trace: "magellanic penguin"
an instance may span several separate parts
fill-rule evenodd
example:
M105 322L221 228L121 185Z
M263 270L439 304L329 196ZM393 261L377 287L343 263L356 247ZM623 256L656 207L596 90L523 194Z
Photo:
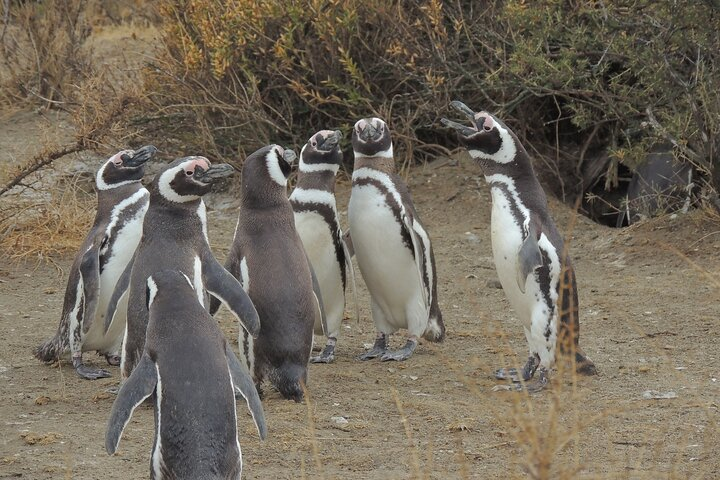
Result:
M144 302L149 312L146 340L142 356L129 378L124 382L112 407L105 439L106 452L111 455L115 453L124 429L137 406L152 396L155 410L155 436L151 457L151 479L240 479L242 467L241 448L238 440L235 392L243 394L261 438L266 438L266 425L261 402L250 376L238 361L216 322L198 300L203 293L197 292L188 276L176 270L164 270L147 277Z
M550 215L545 194L534 173L529 156L515 134L502 122L487 112L475 112L461 102L455 101L450 104L469 118L473 126L468 127L442 118L442 124L455 129L472 158L480 164L492 195L491 231L494 260L500 281L513 309L521 319L529 346L530 355L520 375L513 369L500 369L495 373L498 379L529 380L540 369L539 381L528 387L532 390L541 389L547 382L548 370L555 364L557 347L561 353L573 355L577 372L589 375L597 373L595 366L579 347L579 319L577 285L572 263L561 236Z
M156 175L150 187L150 204L145 216L143 233L132 263L128 265L113 294L106 319L106 327L110 326L115 308L128 295L127 326L123 343L121 366L122 379L127 378L139 360L145 341L145 335L148 319L148 311L144 300L147 280L152 274L165 269L176 269L187 275L192 281L200 304L208 307L208 291L226 304L252 336L257 334L260 328L257 313L239 282L219 264L213 255L208 244L206 210L202 196L210 191L214 182L233 173L233 167L227 164L211 165L206 158L198 156L179 158L168 165Z
M241 331L239 342L241 354L260 391L262 381L267 378L284 398L302 401L304 394L303 389L307 382L307 368L312 346L313 326L322 315L319 301L314 288L310 264L295 226L293 211L287 196L287 180L295 154L275 144L264 147L247 157L243 165L239 217L230 251L225 266L242 284L256 308L260 318L261 328L257 339L251 338L245 331ZM215 312L218 306L215 302L210 312Z
M406 185L395 172L391 134L385 122L378 118L360 119L354 126L352 140L354 155L354 168L348 214L352 243L361 274L370 293L372 315L378 333L373 349L359 357L364 360L379 357L383 360L404 360L410 357L416 348L420 336L434 342L441 342L445 336L445 329L437 297L437 279L434 256L429 235L421 223ZM398 351L387 351L388 336L401 328L407 328L409 335L406 345Z
M35 349L34 353L37 358L45 362L55 362L69 348L74 368L81 377L88 379L110 377L109 371L83 364L82 352L96 350L105 356L109 364L118 366L120 349L125 323L125 312L120 312L119 319L109 330L105 331L105 320L106 310L117 282L130 261L141 238L144 216L148 208L149 192L141 184L145 163L158 151L152 146L146 146L136 150L124 150L115 154L102 165L95 176L98 198L97 212L93 225L75 258L69 276L60 323L55 336Z
M333 361L336 342L339 335L345 307L345 291L349 278L355 293L353 268L338 220L335 195L335 176L343 159L339 143L342 138L341 131L324 130L314 134L302 148L298 170L297 184L290 197L290 202L294 212L295 225L310 261L320 287L328 331L322 331L322 322L318 320L314 326L315 334L326 336L327 340L325 348L319 356L310 358L313 363L329 363Z

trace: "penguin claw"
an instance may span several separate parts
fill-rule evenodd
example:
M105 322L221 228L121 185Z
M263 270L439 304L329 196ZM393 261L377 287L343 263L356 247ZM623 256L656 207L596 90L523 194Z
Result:
M311 363L323 363L328 364L333 362L335 358L334 353L334 345L327 345L320 355L312 357L310 358Z
M113 354L107 354L105 355L104 355L108 364L112 366L119 366L121 362L121 358L119 355Z
M495 378L501 380L509 380L515 383L520 383L521 379L516 368L500 368L494 372Z
M373 347L372 349L365 353L359 356L358 359L363 361L372 359L383 356L386 354L386 348L381 348Z
M381 361L403 361L409 359L412 355L417 346L417 342L412 340L408 340L405 346L401 349L393 352L391 351L386 352L381 358Z
M80 364L75 368L78 375L82 378L90 380L95 380L97 379L111 377L111 373L103 369L90 367L83 364Z

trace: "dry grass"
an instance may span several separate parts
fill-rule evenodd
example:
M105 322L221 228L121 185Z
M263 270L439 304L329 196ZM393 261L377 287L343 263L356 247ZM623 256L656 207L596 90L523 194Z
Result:
M84 239L93 221L95 208L94 197L81 187L77 177L66 184L51 190L47 201L29 203L19 197L6 196L0 199L5 216L0 219L0 244L2 256L14 262L22 261L53 262L53 258L75 252Z

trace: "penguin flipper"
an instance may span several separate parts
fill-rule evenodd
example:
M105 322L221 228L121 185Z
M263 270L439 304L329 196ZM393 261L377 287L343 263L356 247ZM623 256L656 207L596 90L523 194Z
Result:
M404 226L411 238L415 261L422 288L423 297L425 304L429 307L432 301L432 286L427 283L424 273L430 264L427 257L426 252L429 254L430 248L429 238L422 226L411 217L404 212L401 215L403 220Z
M130 282L132 269L133 267L137 252L135 252L131 258L117 282L107 308L105 319L105 334L108 331L113 321L118 305L128 290Z
M209 293L215 297L231 311L238 319L245 330L253 336L253 338L257 338L260 330L260 323L259 316L251 300L238 280L221 265L217 261L210 252L202 261L202 274L205 287Z
M327 336L329 333L326 316L319 283L313 267L307 254L305 254L307 263L310 271L312 281L312 285L317 307L316 316L316 320L319 316L321 323L323 333Z
M267 435L267 428L265 420L264 411L255 385L249 373L245 367L238 359L230 347L229 343L225 341L226 356L234 388L237 391L243 396L246 402L257 428L260 437L263 441Z
M113 404L109 419L105 440L105 447L107 452L110 456L116 452L122 433L135 409L155 391L159 375L156 365L150 358L148 354L144 353L138 364L119 390L117 398Z
M84 252L80 265L79 271L83 287L83 332L86 334L92 324L96 314L98 299L98 293L100 285L99 256L99 250L100 246L97 240Z
M534 270L543 265L543 258L538 243L539 236L533 227L531 226L528 233L519 250L516 265L516 278L517 284L521 292L525 293L525 286L527 278Z
M352 247L352 242L349 235L349 231L345 235L341 235L341 243L343 248L346 267L349 273L350 283L351 283L354 306L356 323L359 323L360 318L359 307L357 296L356 282L354 269L351 256L354 254L349 251ZM348 241L344 240L347 236Z

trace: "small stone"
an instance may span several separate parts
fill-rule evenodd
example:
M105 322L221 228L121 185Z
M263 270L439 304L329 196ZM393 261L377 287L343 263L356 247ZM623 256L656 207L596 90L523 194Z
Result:
M648 390L642 393L643 399L674 399L678 397L677 393L673 391L663 392L652 390Z
M339 425L345 425L349 423L349 422L345 417L339 416L334 416L330 418L330 420Z

